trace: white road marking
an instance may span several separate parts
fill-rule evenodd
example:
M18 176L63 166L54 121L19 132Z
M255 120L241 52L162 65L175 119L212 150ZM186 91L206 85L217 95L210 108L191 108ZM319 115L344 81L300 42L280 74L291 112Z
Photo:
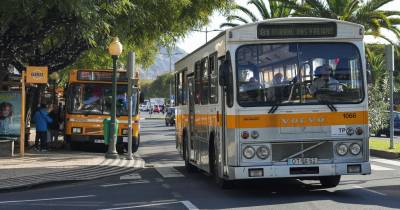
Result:
M397 166L400 166L400 161L391 160L385 159L376 158L375 160L375 158L371 161L376 162L383 163L385 164Z
M371 165L371 169L375 171L386 171L393 170L395 169L385 167L372 164Z
M138 208L154 206L166 205L171 204L180 203L180 201L172 201L174 202L170 202L158 203L148 204L133 206L120 207L114 208L102 209L98 209L101 210L112 210L129 209Z
M54 200L58 200L75 199L82 198L95 197L95 195L84 195L82 196L78 196L62 197L47 198L39 199L22 200L5 201L0 201L0 204L13 203L17 203L30 202L47 201Z
M165 183L161 185L163 186L161 187L164 187L166 189L171 189L171 186Z
M180 177L184 177L184 175L180 172L174 168L172 167L155 167L155 168L160 174L163 178L169 178Z
M184 206L190 210L198 210L198 209L194 204L187 200L183 201L180 202L183 203L181 204L186 205Z
M120 180L129 180L136 179L140 179L143 178L139 175L141 174L134 173L132 174L131 174L120 176Z
M140 180L138 181L125 182L121 183L109 184L99 185L102 187L111 187L118 186L127 185L136 184L140 184L151 183L147 180Z
M354 185L353 188L360 189L373 193L384 196L386 196L386 194L373 190L366 188L360 187L362 186Z

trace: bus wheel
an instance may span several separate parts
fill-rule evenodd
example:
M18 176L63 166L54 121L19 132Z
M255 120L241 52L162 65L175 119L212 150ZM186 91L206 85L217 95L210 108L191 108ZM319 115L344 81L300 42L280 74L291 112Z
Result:
M187 172L192 173L197 171L196 167L191 164L189 160L188 147L187 143L187 139L186 134L183 140L183 157L185 165L185 168Z
M213 176L215 181L220 188L225 189L232 189L234 186L234 181L221 178L218 173L219 169L218 156L218 152L212 141L211 142L211 147L209 151L210 156L209 154L210 171Z
M140 135L138 135L137 141L133 142L132 147L132 151L133 153L137 152L140 144Z
M332 176L320 177L320 182L323 188L331 188L336 187L339 183L341 178L340 174L339 176Z
M123 154L124 154L124 148L123 144L117 144L116 147L116 149L119 155L120 153L120 155Z

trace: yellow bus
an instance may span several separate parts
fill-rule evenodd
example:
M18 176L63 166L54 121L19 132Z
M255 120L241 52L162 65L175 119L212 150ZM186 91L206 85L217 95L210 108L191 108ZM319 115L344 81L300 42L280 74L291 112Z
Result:
M65 120L65 141L74 149L83 143L90 144L104 144L103 127L103 120L110 117L112 98L112 70L72 70L69 75L68 83L65 94L66 111ZM117 72L117 119L119 123L117 138L117 151L121 153L127 150L128 130L128 105L127 103L128 79L126 72ZM133 104L132 133L133 145L132 151L137 152L140 141L140 127L139 122L140 118L138 110L139 100L139 93L138 89L134 89L132 99Z
M243 25L228 29L175 64L176 100L176 146L185 161L185 165L188 170L197 168L214 175L220 186L230 186L233 180L248 179L273 178L318 179L323 187L333 187L339 184L342 175L370 174L368 139L369 135L368 126L367 74L363 38L364 30L363 26L349 22L320 18L281 18Z

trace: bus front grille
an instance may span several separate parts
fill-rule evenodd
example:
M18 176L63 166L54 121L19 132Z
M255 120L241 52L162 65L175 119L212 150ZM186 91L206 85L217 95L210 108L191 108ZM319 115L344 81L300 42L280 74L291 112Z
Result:
M103 135L103 129L101 126L100 128L96 127L88 127L90 128L85 128L85 134L92 135Z
M315 142L298 142L276 143L272 143L272 162L285 162L291 158L317 158L320 160L333 160L333 146L332 142L324 141L317 141Z

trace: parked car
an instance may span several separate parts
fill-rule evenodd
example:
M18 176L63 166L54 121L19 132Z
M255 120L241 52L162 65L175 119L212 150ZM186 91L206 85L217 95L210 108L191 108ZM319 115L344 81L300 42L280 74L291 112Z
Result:
M400 112L395 111L393 112L394 118L394 135L400 135ZM389 123L390 119L386 120L388 121L387 126L385 128L381 129L376 132L375 136L379 137L383 134L387 136L385 137L390 137L390 128L389 130L390 125ZM390 113L388 113L388 118L390 115Z
M166 114L165 118L165 122L166 126L171 126L175 125L175 108L173 107L169 107Z
M160 113L160 109L158 105L155 105L153 109L153 112L156 113Z
M143 104L141 104L140 107L140 111L145 111L145 112L149 111L149 107L147 105Z

